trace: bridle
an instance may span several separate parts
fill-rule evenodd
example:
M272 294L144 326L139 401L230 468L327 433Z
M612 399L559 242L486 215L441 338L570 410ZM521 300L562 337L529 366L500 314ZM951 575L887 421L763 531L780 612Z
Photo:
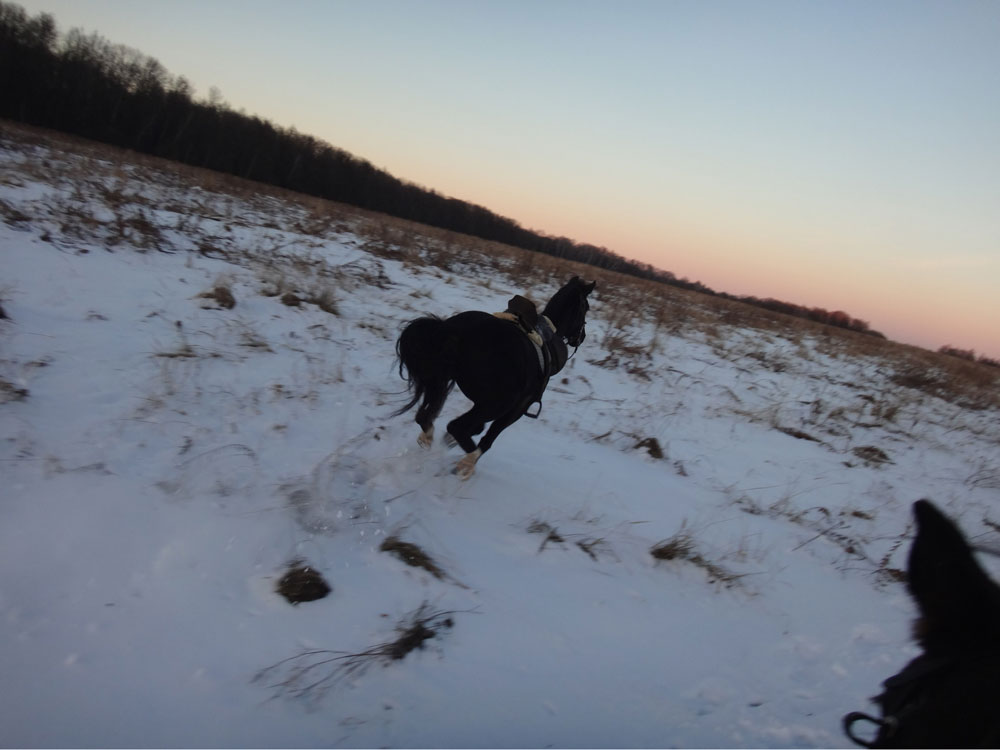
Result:
M924 655L915 659L900 672L884 681L885 691L876 699L882 706L884 715L880 718L858 711L847 713L842 720L843 730L848 738L861 747L872 748L882 747L895 736L901 726L912 716L919 713L925 706L928 696L927 685L928 679L955 665L952 659L943 657L931 658ZM879 727L875 739L867 740L857 736L854 732L854 725L863 721Z
M859 746L867 748L873 748L880 747L879 742L886 739L891 739L897 730L900 722L896 716L890 716L880 719L863 712L856 711L846 714L843 718L843 729L846 736L853 742ZM854 734L854 725L861 721L870 722L878 727L878 732L874 740L866 740Z
M585 297L581 301L581 309L580 316L581 320L579 328L575 335L565 337L566 343L574 348L574 352L570 357L575 356L576 352L585 340L586 336L586 313L590 309Z

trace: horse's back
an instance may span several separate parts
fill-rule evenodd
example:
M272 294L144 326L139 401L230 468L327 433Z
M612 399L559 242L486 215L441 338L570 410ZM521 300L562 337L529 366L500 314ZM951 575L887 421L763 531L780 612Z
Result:
M501 335L502 330L506 327L510 327L510 322L497 317L496 315L481 311L465 311L452 316L447 319L447 323L451 331L462 333L473 333Z
M456 344L453 375L461 390L472 400L494 400L503 402L534 390L541 375L535 348L528 337L515 323L482 311L466 311L448 318L446 322L448 332Z

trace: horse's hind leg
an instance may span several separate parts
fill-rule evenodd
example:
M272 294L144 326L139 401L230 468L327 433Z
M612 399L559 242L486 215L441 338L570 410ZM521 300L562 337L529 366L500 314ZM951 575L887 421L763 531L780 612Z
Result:
M432 446L434 434L434 427L433 424L421 432L417 439L418 445L422 448L428 449Z
M422 431L417 440L419 445L424 448L428 448L432 445L434 433L434 422L442 408L450 389L450 384L446 381L432 383L428 385L423 401L416 414L415 419Z

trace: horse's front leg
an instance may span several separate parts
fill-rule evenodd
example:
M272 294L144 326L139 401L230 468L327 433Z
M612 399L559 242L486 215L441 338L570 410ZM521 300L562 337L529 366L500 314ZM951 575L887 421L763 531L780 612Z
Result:
M473 475L476 464L482 453L478 448L467 454L461 459L457 463L452 472L463 480L468 480Z
M481 405L474 404L473 408L448 423L446 441L458 444L466 454L454 467L453 472L465 481L474 474L475 465L484 451L473 439L473 436L479 433L483 430L490 415L489 411ZM450 436L451 441L447 440Z
M448 430L467 453L456 465L454 472L464 480L470 478L480 457L490 448L501 431L519 419L523 412L522 408L516 408L493 420L487 432L477 445L474 444L469 433L460 431L463 426L467 426L471 423L478 426L477 434L482 428L482 422L475 422L470 418L472 411L450 423Z

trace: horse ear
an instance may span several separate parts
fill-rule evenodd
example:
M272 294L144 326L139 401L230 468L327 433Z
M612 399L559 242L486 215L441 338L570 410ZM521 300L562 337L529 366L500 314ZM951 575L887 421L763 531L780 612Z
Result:
M596 285L596 280L587 285L585 285L585 295L589 295L595 289Z
M959 528L929 501L921 500L914 503L913 510L917 525L917 533L908 560L908 588L921 613L916 635L925 647L952 637L968 640L977 632L994 634L1000 612L1000 589L983 570L974 557L971 549Z

